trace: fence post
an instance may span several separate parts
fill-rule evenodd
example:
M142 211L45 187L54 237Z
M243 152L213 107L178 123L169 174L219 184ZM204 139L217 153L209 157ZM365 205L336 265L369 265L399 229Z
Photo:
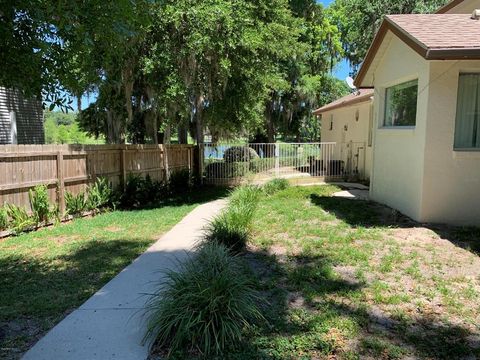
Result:
M126 167L126 150L125 146L122 146L120 150L120 159L121 181L121 185L124 191L126 188L126 180L127 176Z
M60 150L56 155L57 161L57 173L58 185L57 190L58 202L60 214L64 215L65 209L65 186L64 182L63 163L63 154Z
M200 184L204 185L203 184L204 160L204 152L205 152L204 148L204 144L202 143L203 144L198 144L198 174L200 182Z

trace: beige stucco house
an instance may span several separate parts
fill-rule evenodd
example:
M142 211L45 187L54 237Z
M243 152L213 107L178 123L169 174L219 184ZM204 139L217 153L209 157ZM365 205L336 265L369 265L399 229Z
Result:
M384 203L421 222L437 222L464 225L480 225L480 16L472 16L473 11L480 8L480 0L454 1L434 14L394 15L386 17L368 53L355 81L356 86L374 88L373 121L373 162L370 186L370 195L373 200Z
M372 164L372 129L373 89L361 89L351 94L341 98L314 111L314 114L321 117L321 141L337 143L333 149L333 159L344 161L345 173L353 175L357 175L359 179L366 180L370 179Z

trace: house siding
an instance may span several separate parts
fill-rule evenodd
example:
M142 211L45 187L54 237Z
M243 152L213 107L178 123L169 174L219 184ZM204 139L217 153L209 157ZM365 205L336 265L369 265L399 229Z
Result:
M429 64L396 36L393 36L377 67L371 70L375 79L374 114L374 127L373 172L370 187L370 196L374 200L392 207L417 220L422 221L422 195L424 176L424 156L428 93L427 88L430 80L429 73ZM417 111L416 126L412 128L386 128L382 127L384 115L385 91L388 87L414 79L418 79L419 91L417 103Z
M480 225L480 150L464 151L454 151L454 140L459 76L461 72L473 72L480 73L480 61L435 61L430 63L430 78L436 80L429 85L429 97L425 154L425 174L422 217L425 221L447 223L462 225Z
M367 101L349 106L346 106L322 113L321 134L321 142L333 142L337 143L333 155L335 159L340 159L345 160L346 155L341 152L345 150L343 144L350 142L359 143L364 143L364 147L361 151L361 158L358 165L361 174L364 174L365 180L370 179L372 164L372 147L368 147L368 140L372 100ZM333 114L333 129L330 131L330 122ZM356 114L358 110L359 118L356 122ZM347 131L343 130L347 126Z
M34 99L26 99L20 91L0 87L0 144L11 144L10 127L11 127L10 118L10 112L14 111L16 115L17 131L17 144L43 144L45 141L43 121L43 113L41 101Z

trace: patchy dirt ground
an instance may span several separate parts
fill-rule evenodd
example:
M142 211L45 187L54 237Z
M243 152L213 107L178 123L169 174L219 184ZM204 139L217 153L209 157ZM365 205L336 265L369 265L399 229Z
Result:
M275 329L260 342L271 359L278 353L289 359L480 359L480 229L460 228L419 224L391 209L372 202L330 198L332 191L326 188L289 189L262 204L255 228L256 233L250 252L269 266L269 270L260 272L260 282L266 298L276 305L274 312L281 320ZM253 272L258 272L259 263L253 263Z

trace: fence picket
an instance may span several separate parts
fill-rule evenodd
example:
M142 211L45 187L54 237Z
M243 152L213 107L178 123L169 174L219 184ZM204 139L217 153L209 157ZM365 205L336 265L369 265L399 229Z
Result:
M64 209L64 192L68 191L75 194L85 190L86 186L98 177L106 177L114 187L125 183L128 174L133 173L144 176L149 174L153 180L164 181L165 165L163 161L165 150L163 145L35 145L31 146L15 145L0 145L0 206L6 203L10 203L30 209L28 194L29 189L37 185L46 184L49 188L50 201L59 204L60 209ZM184 153L193 154L194 145L169 145L168 149L171 160L169 167L171 171L194 168L194 156L183 156Z
M365 143L350 143L346 144L328 143L267 143L245 144L233 143L229 144L203 144L200 148L200 156L203 160L202 172L204 182L208 184L233 186L245 182L261 183L273 178L285 178L298 183L310 178L315 181L338 180L357 177L360 181L365 174L365 162L360 160L360 156L366 156L358 152L365 147ZM345 147L349 151L344 151Z

